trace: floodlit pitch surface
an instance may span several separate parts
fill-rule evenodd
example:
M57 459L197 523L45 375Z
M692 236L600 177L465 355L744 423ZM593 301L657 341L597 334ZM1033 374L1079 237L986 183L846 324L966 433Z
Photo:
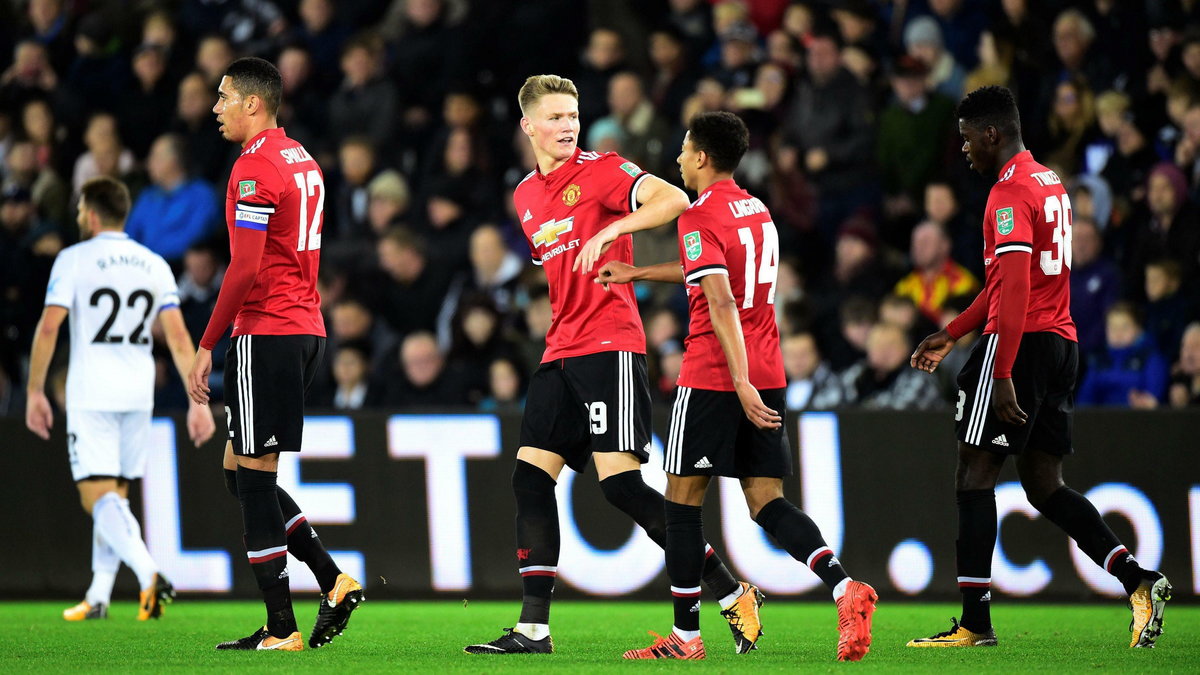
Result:
M519 606L514 602L366 602L356 613L346 633L322 649L293 653L217 653L214 644L249 634L261 624L264 613L259 603L181 599L168 607L160 621L137 622L134 602L115 603L107 620L67 624L60 617L64 602L0 602L0 622L8 629L0 647L0 665L5 671L92 672L236 671L240 673L318 672L597 672L666 667L714 672L827 671L844 668L912 672L1200 672L1200 605L1168 605L1164 634L1155 650L1129 650L1129 614L1120 601L1082 605L1036 605L1001 602L994 609L1000 646L993 648L955 649L906 649L905 641L948 629L959 607L949 604L883 603L875 616L874 643L861 664L836 663L836 615L833 603L768 601L763 609L765 632L758 651L742 656L734 655L729 631L712 602L705 601L702 624L708 656L707 661L650 666L621 660L624 650L650 644L649 629L666 634L672 624L669 602L556 602L553 624L557 653L548 656L486 657L463 654L463 645L494 638L515 621ZM305 594L296 598L297 617L306 640L316 612L316 599Z

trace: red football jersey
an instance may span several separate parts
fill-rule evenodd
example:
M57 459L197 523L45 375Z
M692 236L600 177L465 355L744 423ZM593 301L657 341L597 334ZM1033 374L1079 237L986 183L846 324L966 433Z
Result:
M699 284L703 276L726 273L738 308L748 359L750 383L757 389L784 388L786 384L774 307L779 251L777 230L766 207L730 179L712 184L678 219L680 253L689 301L689 328L678 386L732 392L734 388L727 359L713 328L707 299Z
M984 219L984 237L985 291L988 301L988 315L984 333L997 333L1001 280L996 257L1012 252L1030 252L1030 293L1024 332L1052 332L1076 342L1076 328L1069 311L1070 299L1071 232L1072 212L1069 198L1058 176L1046 167L1036 162L1028 150L1013 157L1000 172L1001 179L991 188Z
M535 264L543 266L547 277L553 316L542 363L556 359L610 351L645 353L645 337L632 284L613 284L606 290L594 281L597 270L610 260L632 264L632 236L619 237L599 259L591 275L571 270L582 245L606 226L636 210L636 191L648 173L614 153L601 154L576 150L574 156L549 174L534 170L514 189L514 203Z
M282 127L264 131L251 139L233 166L227 188L226 217L231 241L234 227L247 227L266 231L267 238L261 263L254 285L233 322L233 335L326 335L316 283L318 272L325 191L321 169L301 144L287 137Z

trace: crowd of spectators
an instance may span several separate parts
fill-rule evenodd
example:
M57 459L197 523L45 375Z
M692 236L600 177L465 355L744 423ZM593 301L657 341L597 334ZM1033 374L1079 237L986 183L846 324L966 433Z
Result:
M922 409L947 406L966 349L956 350L934 378L907 367L915 342L967 307L983 280L981 217L990 181L971 173L961 155L954 105L965 92L990 83L1010 86L1017 95L1027 147L1067 183L1074 215L1072 305L1082 347L1079 403L1146 408L1200 404L1200 0L415 0L0 0L0 414L21 414L29 346L55 254L77 240L74 200L82 181L99 174L121 177L136 195L128 233L166 258L178 274L184 316L194 338L202 333L220 287L228 250L222 191L238 149L220 139L211 109L222 72L239 55L259 55L278 64L285 84L280 123L320 161L327 183L320 287L329 333L327 364L311 394L318 406L341 409L458 406L497 411L521 406L525 378L540 360L551 312L544 278L530 260L510 198L512 188L535 164L527 140L518 132L515 93L526 76L549 71L573 78L580 90L583 148L620 154L669 181L680 181L674 163L688 118L700 111L727 109L741 115L751 130L751 147L736 178L769 205L781 236L776 302L792 409L867 408ZM686 300L680 288L638 287L646 325L653 394L670 401L687 329ZM677 256L674 227L637 236L636 262L651 265ZM160 410L186 404L164 352L157 391ZM218 393L224 346L218 346L212 385ZM55 387L62 398L61 353Z

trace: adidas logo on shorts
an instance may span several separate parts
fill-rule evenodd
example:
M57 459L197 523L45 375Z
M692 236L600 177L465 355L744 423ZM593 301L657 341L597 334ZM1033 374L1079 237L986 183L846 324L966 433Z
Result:
M694 468L705 469L712 468L712 464L705 455L698 461L694 464Z
M1004 433L992 440L992 444L1004 447L1009 447L1009 444Z
M270 447L277 446L278 442L273 434L264 444L264 447Z

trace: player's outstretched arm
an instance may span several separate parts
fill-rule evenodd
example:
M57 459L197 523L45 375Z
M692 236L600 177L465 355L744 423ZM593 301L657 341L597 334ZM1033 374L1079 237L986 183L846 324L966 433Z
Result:
M749 379L748 359L737 305L730 286L728 276L724 274L710 274L701 278L700 284L708 302L711 321L728 363L735 389L747 418L758 428L769 429L781 427L782 419L778 412L766 406L758 392Z
M674 262L661 263L650 266L637 267L618 261L611 261L602 266L593 282L603 284L606 291L609 284L623 284L638 281L652 281L670 283L683 283L684 279L682 267L678 261Z
M946 329L942 329L924 338L910 358L910 366L929 373L933 373L944 358L953 348L956 341Z
M45 393L45 384L50 362L54 353L61 325L68 315L68 310L64 307L56 305L46 305L35 331L31 353L29 374L27 386L26 421L27 428L44 440L48 440L50 428L53 424L53 412Z
M678 188L655 176L651 175L646 177L638 186L635 198L640 206L637 210L605 227L585 243L575 261L572 270L590 273L598 259L618 237L638 231L654 228L670 222L679 216L690 204L686 194Z
M177 306L161 311L159 315L166 341L176 368L183 382L187 383L190 368L194 360L195 351L180 310ZM191 400L187 416L187 425L190 438L196 447L208 441L215 432L215 424L210 407Z

